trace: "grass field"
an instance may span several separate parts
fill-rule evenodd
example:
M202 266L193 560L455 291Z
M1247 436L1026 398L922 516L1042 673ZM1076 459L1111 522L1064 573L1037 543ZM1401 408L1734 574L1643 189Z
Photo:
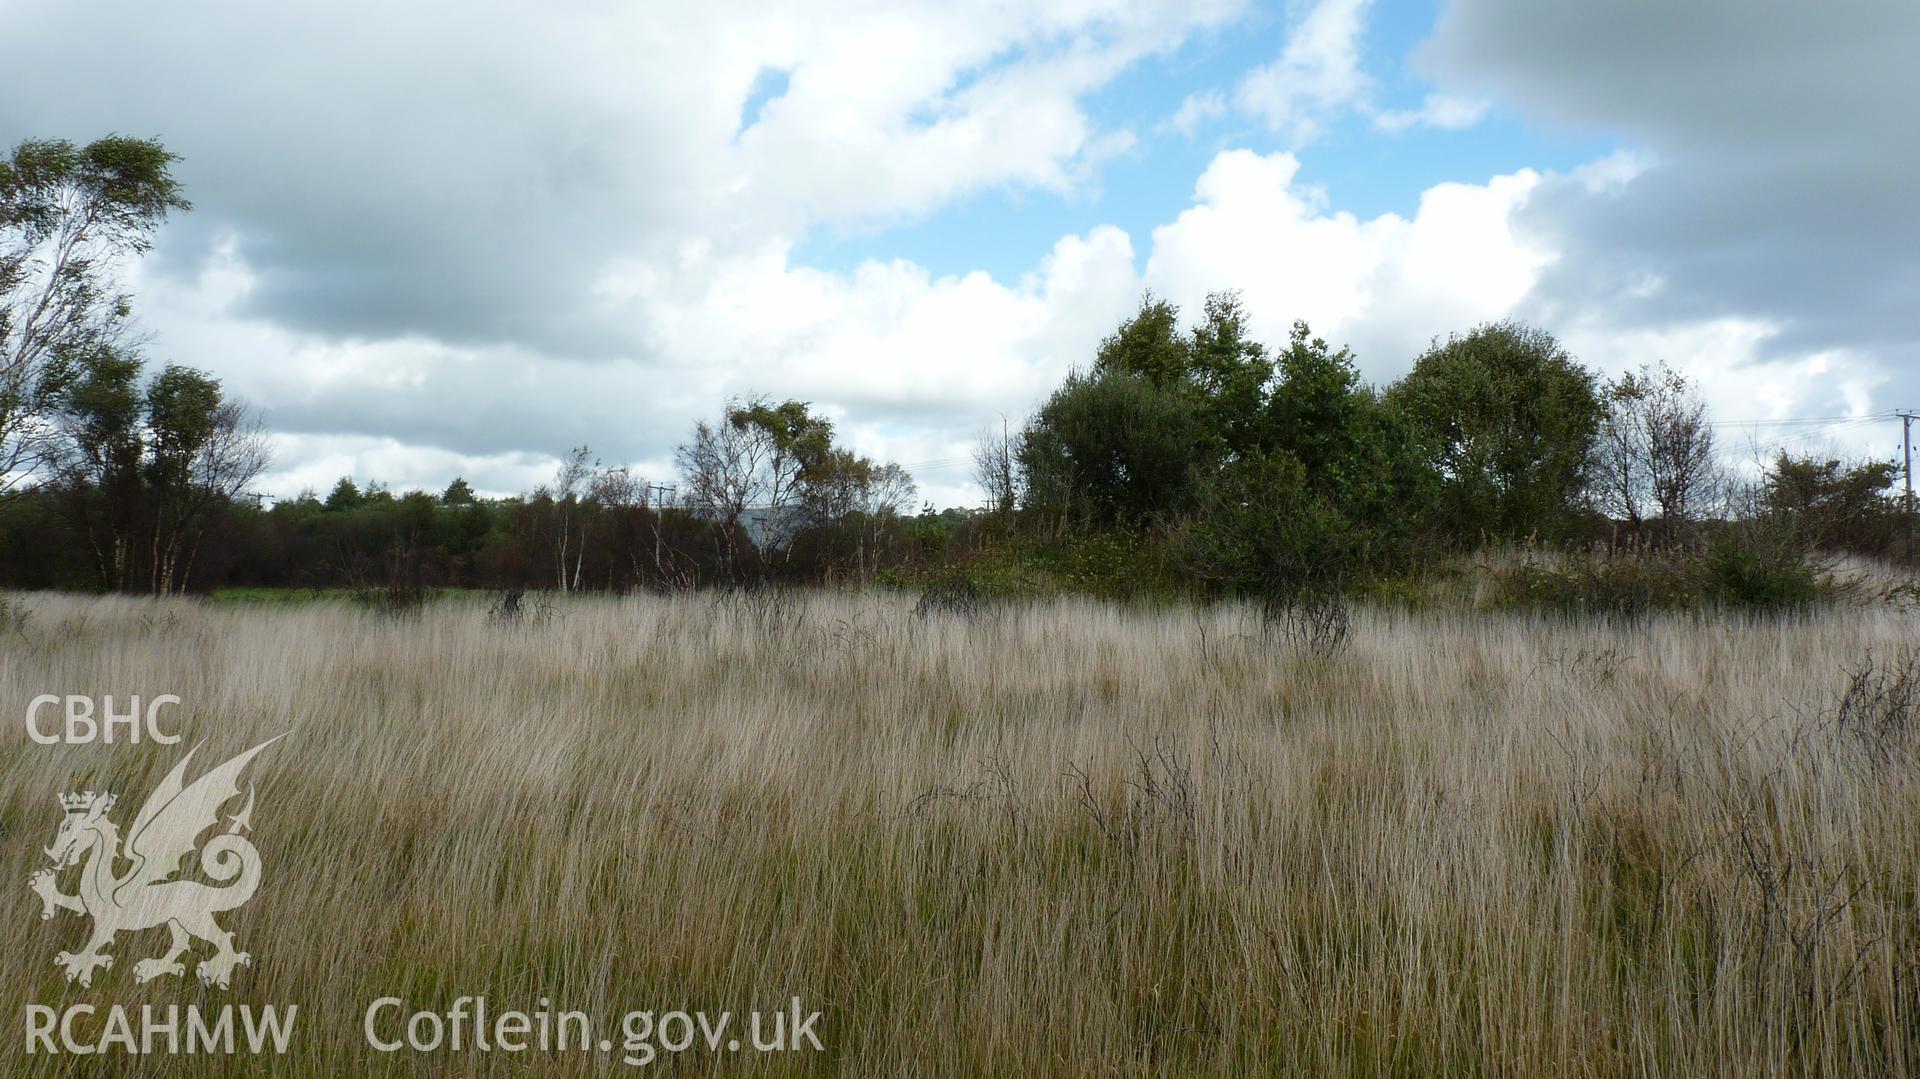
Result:
M1914 1074L1920 1067L1920 687L1900 677L1917 618L1882 608L1773 623L1672 619L1609 627L1484 614L1356 612L1350 646L1321 656L1264 631L1256 612L1238 608L1132 611L1068 601L922 620L893 595L825 594L775 600L564 600L548 619L496 625L481 604L443 604L394 620L341 604L231 606L35 596L0 651L0 869L7 1074L65 1074L77 1059L24 1054L18 1032L27 1003L297 1004L298 1022L285 1058L170 1058L154 1074L618 1074L618 1053L374 1053L361 1030L368 1004L386 995L441 1013L466 994L502 1008L579 1008L611 1026L624 1011L819 1009L821 1053L685 1052L653 1063L658 1070L876 1075L1298 1074ZM80 916L43 921L27 884L61 820L60 792L113 789L122 825L194 740L206 766L289 730L257 759L253 837L266 867L258 895L223 919L254 959L224 992L187 977L135 985L132 961L164 950L164 930L122 935L91 989L67 984L53 958L86 940ZM33 745L21 717L36 694L180 695L181 746ZM1848 683L1871 652L1880 674Z

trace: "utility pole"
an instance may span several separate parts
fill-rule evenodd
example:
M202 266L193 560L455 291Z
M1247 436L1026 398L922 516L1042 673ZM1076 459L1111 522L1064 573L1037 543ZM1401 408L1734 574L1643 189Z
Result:
M1903 422L1903 450L1905 481L1906 559L1910 575L1914 569L1914 509L1912 442L1912 424L1916 417L1914 412L1896 412Z
M647 487L649 502L654 511L653 527L655 542L654 559L656 571L661 571L663 550L662 529L662 513L671 495L677 492L677 485L650 483ZM656 491L661 495L657 503L652 500Z

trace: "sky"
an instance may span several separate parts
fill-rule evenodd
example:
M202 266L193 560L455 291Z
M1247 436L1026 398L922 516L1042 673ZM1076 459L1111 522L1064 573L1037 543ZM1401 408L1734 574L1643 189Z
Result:
M1587 366L1608 375L1662 359L1701 385L1728 457L1750 461L1778 449L1894 456L1901 446L1893 409L1920 406L1920 5L1902 2L1442 0L1251 3L1246 0L776 0L705 5L344 0L324 5L0 0L0 139L154 135L184 159L175 168L196 208L168 223L150 256L126 272L151 359L210 370L271 429L275 461L259 486L277 497L355 480L438 490L457 475L496 496L544 483L570 446L671 483L673 448L736 393L811 401L858 451L904 463L935 506L977 504L968 455L982 432L1020 423L1149 290L1195 313L1210 290L1239 289L1262 338L1281 343L1295 318L1354 352L1368 381L1398 379L1432 340L1507 316L1548 328Z

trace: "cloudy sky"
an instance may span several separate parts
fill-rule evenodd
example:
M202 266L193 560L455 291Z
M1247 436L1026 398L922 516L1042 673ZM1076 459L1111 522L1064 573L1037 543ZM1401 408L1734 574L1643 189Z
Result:
M1920 6L1909 2L1417 0L1257 4L1240 0L804 0L706 4L377 0L265 6L239 0L0 0L0 138L156 135L175 151L195 210L173 222L131 280L153 357L211 369L276 432L270 493L327 488L339 475L436 489L458 474L494 494L530 488L576 443L661 480L690 423L751 390L815 401L858 449L907 463L936 505L976 501L965 457L980 430L1023 417L1149 289L1194 310L1208 290L1237 287L1272 341L1297 317L1355 350L1370 380L1398 378L1432 337L1511 314L1542 324L1603 372L1662 358L1701 380L1730 449L1899 450L1892 408L1920 405Z

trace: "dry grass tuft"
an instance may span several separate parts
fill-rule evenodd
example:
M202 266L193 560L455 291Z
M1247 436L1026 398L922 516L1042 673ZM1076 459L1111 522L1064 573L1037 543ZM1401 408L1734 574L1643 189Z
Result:
M1008 606L989 619L915 617L910 600L842 594L739 596L564 601L554 619L503 634L480 605L435 604L402 621L341 604L277 610L27 596L29 618L1 639L0 880L18 882L1 929L0 1015L19 1017L25 1002L233 1000L301 1006L291 1074L613 1073L599 1056L374 1057L360 1034L366 1003L388 993L440 1011L462 993L529 1009L540 998L610 1017L629 1008L773 1009L795 994L824 1012L826 1056L690 1057L693 1069L909 1074L1913 1074L1920 1069L1920 777L1904 712L1858 681L1864 656L1896 655L1915 618L1884 608L1766 623L1653 618L1614 627L1508 615L1355 610L1339 650L1264 632L1259 608L1127 610L1068 600ZM177 984L133 985L129 967L157 938L121 938L121 963L87 991L62 983L51 957L81 942L78 918L41 922L25 884L57 822L54 795L81 786L145 795L178 755L151 747L31 745L18 717L41 692L183 697L177 716L211 761L292 729L261 761L255 836L268 865L261 893L230 924L257 958L228 995ZM180 1058L167 1074L219 1074L240 1062ZM8 1073L56 1074L64 1062L16 1055Z

